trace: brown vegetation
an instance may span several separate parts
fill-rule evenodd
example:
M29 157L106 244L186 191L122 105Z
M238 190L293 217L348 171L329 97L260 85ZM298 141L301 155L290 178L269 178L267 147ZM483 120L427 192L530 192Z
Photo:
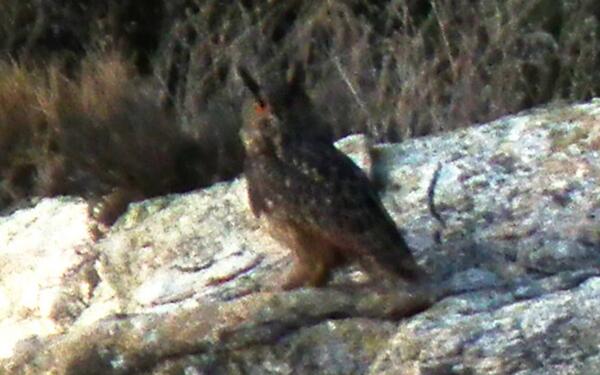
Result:
M241 6L223 7L212 3L196 2L167 39L159 66L177 110L192 118L201 116L189 103L222 102L237 92L238 79L232 72L232 66L241 63L252 68L266 82L279 76L292 61L302 61L307 72L307 87L318 108L328 119L338 137L350 132L367 131L380 140L391 141L453 129L489 120L554 100L585 100L600 94L600 76L595 66L600 65L600 16L593 1L585 1L569 4L545 0L507 2L495 0L476 2L443 0L431 1L352 1L243 2Z
M0 46L7 56L0 69L0 207L33 195L75 194L92 196L108 194L123 187L136 192L114 196L151 196L174 191L184 191L237 175L242 169L243 152L238 137L243 91L234 67L242 63L265 83L282 81L291 62L304 65L307 92L337 137L354 132L367 132L380 141L393 141L463 127L556 100L579 101L600 95L600 13L594 0L564 3L549 0L468 2L460 0L401 1L393 0L371 1L244 1L228 3L193 0L154 1L138 5L133 1L66 2L62 0L43 2L8 0L0 5ZM115 49L124 59L102 52Z
M93 198L109 194L122 200L124 196L130 198L118 204L123 206L112 215L98 214L110 223L117 217L130 201L173 192L183 192L210 183L215 165L210 154L204 152L197 138L182 131L172 116L161 107L160 90L146 82L139 82L129 66L116 54L108 54L101 58L85 60L77 77L71 80L52 67L45 71L31 71L14 64L5 64L0 67L0 147L3 151L0 160L0 168L3 184L0 193L4 205L33 195L50 196L62 194L73 194Z

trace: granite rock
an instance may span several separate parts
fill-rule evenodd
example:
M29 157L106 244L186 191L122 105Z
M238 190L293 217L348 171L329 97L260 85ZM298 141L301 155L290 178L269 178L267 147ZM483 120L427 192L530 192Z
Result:
M328 287L281 292L277 287L290 265L290 253L267 235L250 213L243 178L184 195L173 195L133 204L102 241L92 242L84 201L70 198L47 199L0 219L0 331L4 339L0 352L0 368L7 374L413 374L575 374L600 372L600 308L596 302L600 296L600 100L587 103L541 108L471 128L396 144L371 145L361 135L342 140L340 146L366 167L381 188L382 200L408 241L419 264L431 275L431 284L418 287L407 285L399 289L374 288L360 268L352 265L337 271Z

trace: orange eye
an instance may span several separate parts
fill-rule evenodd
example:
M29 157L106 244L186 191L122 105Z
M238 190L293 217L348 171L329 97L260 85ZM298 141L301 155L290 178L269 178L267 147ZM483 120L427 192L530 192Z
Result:
M256 105L255 103L254 109L257 115L263 115L265 114L269 111L268 106L269 105L258 103Z

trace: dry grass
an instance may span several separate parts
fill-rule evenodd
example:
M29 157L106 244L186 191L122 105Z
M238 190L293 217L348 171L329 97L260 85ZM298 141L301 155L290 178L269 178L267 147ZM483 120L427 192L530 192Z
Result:
M192 117L189 105L195 97L201 102L219 101L239 95L239 83L232 71L236 64L246 65L264 82L277 79L291 62L302 61L307 72L307 86L320 111L331 123L338 137L348 133L368 131L380 140L392 141L454 129L489 120L558 99L583 100L600 94L600 73L594 66L600 66L600 39L599 14L592 0L566 4L549 0L515 1L488 0L479 2L456 0L405 1L392 0L375 2L352 0L343 2L331 1L244 2L228 8L196 0L165 44L171 48L164 53L164 76L176 108Z
M83 62L81 70L76 78L70 80L51 65L46 71L32 71L13 64L0 65L0 166L2 181L0 192L4 206L23 198L34 195L49 196L60 194L72 194L95 198L121 189L130 193L115 195L142 198L174 192L183 192L212 182L213 165L205 166L211 160L196 138L184 133L173 118L161 108L160 90L148 83L140 83L130 66L116 54L108 54L103 57L93 56Z
M63 156L78 169L84 170L111 186L131 186L153 195L169 186L173 190L182 190L187 183L179 181L176 172L178 154L188 143L172 117L167 115L160 105L160 92L156 88L136 82L133 73L119 57L107 56L98 62L84 61L78 80L72 81L60 76L53 76L50 82L51 91L42 107Z
M307 73L305 86L320 115L329 123L336 137L355 132L368 132L378 141L393 141L460 128L556 100L579 101L600 95L600 17L596 1L557 2L552 0L512 1L491 0L367 1L245 1L229 3L194 0L167 2L153 1L150 14L133 6L115 4L93 22L84 17L101 14L101 4L84 12L75 2L68 7L49 7L45 10L29 6L34 3L10 1L0 3L0 44L23 64L0 64L0 207L32 195L76 194L87 196L110 194L122 197L144 197L191 189L234 176L241 171L243 156L237 133L240 123L239 107L245 93L234 70L239 64L248 68L266 86L281 82L291 63L301 63ZM54 53L54 44L44 39L53 24L61 24L64 38L78 37L74 46L58 43L57 51L67 49L86 56L81 62ZM126 56L145 56L134 69L117 54L96 53L98 45L87 45L87 40L110 41ZM149 19L140 30L127 31L120 19ZM143 47L137 37L146 29L153 29L151 46ZM37 69L25 68L31 55L44 57L36 61ZM139 71L152 72L154 77L141 78ZM162 97L169 110L163 110Z
M35 72L28 72L13 63L2 63L0 67L0 178L0 204L5 205L12 201L24 198L33 194L35 190L35 175L40 160L46 158L48 138L47 122L43 112L38 102L38 98L43 95L44 78Z

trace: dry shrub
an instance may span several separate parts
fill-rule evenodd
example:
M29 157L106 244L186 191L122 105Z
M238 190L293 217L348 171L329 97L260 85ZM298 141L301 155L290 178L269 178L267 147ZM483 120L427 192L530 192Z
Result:
M199 152L199 146L183 134L172 116L165 113L160 104L160 91L155 87L137 82L131 70L119 57L108 56L98 62L84 61L78 80L71 81L59 76L51 82L54 94L43 108L60 146L61 154L78 170L84 170L111 187L119 186L138 189L148 196L173 191L191 190L198 182L201 168L194 168L198 174L193 176L182 176L179 170L179 158Z
M411 1L379 1L379 17L374 20L384 25L380 30L363 26L363 33L345 48L333 39L332 55L341 62L339 70L346 72L354 87L352 95L357 103L362 102L365 109L352 114L355 119L362 112L367 114L362 121L380 139L393 140L450 130L482 122L556 100L586 100L600 93L600 76L596 67L600 65L600 29L598 21L600 14L590 1L573 2L568 4L547 0L525 1L505 1L489 0L478 2L455 0L434 0L421 3L420 9ZM350 19L356 25L364 25L366 11L357 13L357 8L348 8L342 21L333 14L333 28L349 30Z
M38 163L46 157L48 137L46 118L38 102L39 97L45 95L43 88L44 78L35 72L28 72L13 63L1 63L0 69L0 207L6 205L12 201L24 198L34 193L35 189L35 176Z
M368 131L381 140L391 141L470 125L558 99L583 100L599 95L600 87L600 11L595 0L560 2L553 0L486 0L477 2L464 0L363 0L331 1L309 0L224 2L193 0L153 0L149 2L69 2L62 0L42 2L8 0L0 3L0 45L13 56L48 61L61 50L71 51L76 58L104 43L122 48L125 55L136 59L136 67L144 72L160 75L168 91L168 98L176 112L179 124L218 145L214 150L223 157L234 155L231 162L220 160L231 173L239 171L240 145L236 140L240 117L231 114L239 109L241 92L239 81L232 72L235 65L244 64L265 82L280 79L290 62L303 61L307 74L307 86L320 112L329 120L337 137L351 132ZM204 126L216 122L219 126Z
M140 82L131 69L117 54L108 54L102 57L93 56L84 61L77 78L69 79L52 66L44 71L29 71L13 64L4 66L0 90L0 124L0 149L3 184L4 205L21 198L33 195L50 196L60 194L73 194L89 197L96 197L120 190L130 192L114 194L122 200L124 196L139 199L171 192L182 192L211 183L214 166L196 138L184 133L171 115L162 109L158 86ZM27 178L13 176L22 175L25 165L28 173Z
M109 0L83 1L61 0L2 0L0 4L0 52L23 64L44 67L48 62L61 58L68 68L77 66L80 61L90 51L100 48L118 48L123 55L128 57L140 72L147 74L151 73L150 59L157 49L162 31L162 24L167 21L165 12L168 5L165 0L147 0L142 2L134 0L113 1ZM180 0L168 0L168 3L175 3Z
M478 2L459 0L403 1L396 0L372 1L361 0L331 1L241 2L231 6L197 0L191 2L182 19L166 38L162 72L176 109L191 122L204 115L195 108L205 108L204 103L224 102L239 95L239 81L232 72L235 65L241 64L248 67L264 82L281 79L290 62L302 61L307 72L307 87L320 112L331 124L337 137L351 132L368 131L380 140L391 141L468 126L555 100L585 100L600 93L598 46L600 42L599 11L593 0L564 3L550 0L516 1L487 0Z
M556 100L581 101L600 94L600 11L595 0L557 2L553 0L507 1L428 0L271 1L209 2L198 0L152 1L152 18L130 1L107 10L94 28L87 24L79 31L77 23L63 22L66 35L93 35L98 40L125 38L125 56L135 56L139 49L127 50L134 42L120 18L158 20L151 41L162 46L154 56L155 47L144 49L144 67L135 72L118 55L94 53L72 66L70 78L52 62L34 71L6 63L2 68L0 95L9 97L0 104L0 164L3 179L0 194L5 202L19 196L63 194L104 194L123 187L145 196L185 190L234 176L241 171L243 155L237 132L240 124L239 110L245 93L234 68L242 64L266 86L276 86L284 80L290 64L301 63L306 71L306 87L319 115L330 125L336 138L352 132L368 132L380 141L393 141L467 126ZM30 28L40 18L41 31L57 20L82 19L79 6L39 8L10 1L0 5L0 43L19 43L15 20L25 17ZM23 46L36 53L38 46L47 47L39 31ZM140 70L150 69L161 82L137 76ZM162 110L159 99L164 96L169 111ZM307 129L319 120L305 121Z

